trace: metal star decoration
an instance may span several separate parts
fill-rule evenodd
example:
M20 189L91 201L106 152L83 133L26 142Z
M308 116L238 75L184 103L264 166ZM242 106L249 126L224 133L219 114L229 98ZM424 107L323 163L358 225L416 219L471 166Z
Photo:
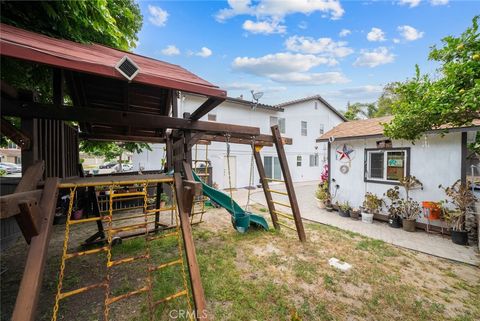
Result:
M339 155L339 160L343 160L345 158L349 160L351 160L350 155L354 150L346 146L348 145L344 144L342 150L338 150L336 151Z

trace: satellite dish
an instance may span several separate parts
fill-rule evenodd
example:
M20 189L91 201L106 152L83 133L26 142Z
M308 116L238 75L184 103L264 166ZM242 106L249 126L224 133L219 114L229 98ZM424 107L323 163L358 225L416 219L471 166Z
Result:
M263 96L264 92L256 92L255 94L254 90L251 90L251 92L254 102L252 102L252 110L255 110L258 104L258 100Z
M258 103L258 101L262 96L263 98L264 92L257 92L255 93L252 89L251 93L252 92L253 99L257 101Z

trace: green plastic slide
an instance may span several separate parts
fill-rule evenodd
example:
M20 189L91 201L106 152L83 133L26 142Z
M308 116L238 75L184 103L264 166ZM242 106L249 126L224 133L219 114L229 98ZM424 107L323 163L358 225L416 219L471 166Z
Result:
M251 225L253 225L264 228L265 230L269 229L267 221L262 217L245 211L233 200L229 196L222 192L213 188L206 184L193 172L194 179L198 182L202 183L203 190L203 194L225 209L231 214L233 227L241 233L245 233Z

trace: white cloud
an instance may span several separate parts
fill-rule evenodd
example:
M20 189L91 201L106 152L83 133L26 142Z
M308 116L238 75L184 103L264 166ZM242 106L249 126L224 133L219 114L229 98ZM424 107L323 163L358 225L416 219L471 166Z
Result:
M157 26L161 27L165 26L167 20L169 15L169 13L161 8L156 6L150 5L149 4L148 9L150 15L148 19L151 23Z
M338 90L332 91L325 93L326 96L335 97L339 97L351 99L359 99L371 97L378 97L383 91L383 86L377 85L362 85L364 86L351 87L343 88Z
M400 43L400 39L396 38L395 39L394 37L393 42L396 44Z
M394 60L395 55L389 52L386 47L380 47L370 51L366 50L362 50L360 56L356 60L353 65L356 66L366 66L371 68L374 67L385 64L392 63Z
M263 56L258 58L244 57L239 57L235 58L232 65L234 69L261 76L273 74L282 74L292 72L306 72L312 68L323 64L326 65L334 65L338 63L335 59L323 57L319 57L310 54L306 55L302 54L284 53L277 53Z
M400 26L399 25L398 30L403 38L408 41L412 41L417 40L423 37L424 33L425 32L421 32L414 28L410 26L406 25L402 26Z
M283 74L274 74L270 75L270 79L281 83L285 83L289 84L306 86L310 85L337 84L348 83L350 80L346 76L339 72L332 72L312 73L294 72Z
M343 8L338 0L285 0L281 1L275 0L261 0L254 3L250 0L228 0L229 8L221 9L216 15L216 19L219 21L224 21L232 17L240 15L250 15L259 18L270 18L280 20L289 14L302 13L307 15L317 11L330 14L332 19L339 19L344 13Z
M160 51L164 55L168 56L172 56L179 55L180 54L180 50L174 45L169 45Z
M433 6L447 5L449 2L449 0L430 0L430 4Z
M339 34L340 37L345 37L351 34L351 30L347 29L342 29Z
M308 73L311 69L320 65L334 65L338 63L335 59L326 57L321 57L309 54L279 53L275 53L256 58L246 57L239 57L235 58L232 64L233 69L255 75L268 78L276 82L283 83L293 84L314 85L331 83L344 83L350 81L341 72Z
M199 56L205 58L206 58L212 55L212 50L206 47L202 47L200 51L193 54L197 55L195 56Z
M399 0L399 4L402 5L408 5L410 8L418 6L420 4L421 0Z
M371 31L367 34L367 40L370 41L374 42L377 41L385 41L385 34L380 28L372 27Z
M243 24L243 29L252 33L257 34L270 34L279 33L281 34L286 32L286 26L281 24L277 21L259 21L255 22L250 20L246 20Z
M298 25L299 28L304 30L308 28L308 23L305 21L301 21Z
M329 56L336 57L344 57L350 55L354 50L346 46L347 42L342 41L336 42L329 38L321 38L315 39L310 37L296 36L292 36L285 41L285 45L288 50L298 52L309 54L325 54Z

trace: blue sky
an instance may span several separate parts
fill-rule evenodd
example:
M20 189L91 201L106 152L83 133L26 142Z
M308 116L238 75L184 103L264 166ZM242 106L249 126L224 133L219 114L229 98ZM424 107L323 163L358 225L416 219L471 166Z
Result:
M414 64L419 64L422 71L434 72L437 65L427 60L430 45L439 44L442 37L449 35L458 35L469 26L474 15L480 13L480 1L423 0L372 1L300 0L232 0L228 1L171 1L139 2L144 19L143 27L139 35L139 42L135 52L161 60L180 65L203 78L227 90L229 96L237 97L243 94L244 99L251 100L250 90L261 91L265 93L259 102L274 104L311 95L320 94L338 109L345 109L347 102L362 102L375 101L384 85L393 81L402 81L414 74Z

